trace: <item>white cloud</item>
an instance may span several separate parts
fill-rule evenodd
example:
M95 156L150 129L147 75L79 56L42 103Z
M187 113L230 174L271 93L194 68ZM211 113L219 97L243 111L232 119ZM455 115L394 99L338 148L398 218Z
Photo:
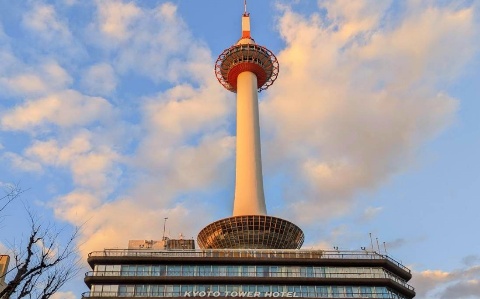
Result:
M131 26L133 26L134 22L139 19L141 11L133 2L126 3L116 0L109 0L105 1L97 1L98 9L98 26L103 34L115 40L124 41L128 39L132 35Z
M143 111L145 116L145 127L156 134L160 134L159 138L163 144L174 145L180 142L184 142L194 135L199 134L208 134L226 123L225 116L230 113L232 107L226 98L218 92L219 87L210 82L210 85L194 88L189 85L179 85L162 93L157 96L146 101L143 107Z
M29 158L22 157L22 156L12 152L7 152L2 155L2 158L10 162L12 169L17 170L15 171L36 172L40 172L42 171L42 167L40 163L27 159Z
M181 80L193 78L198 81L203 81L205 77L201 75L208 70L210 80L212 61L209 50L200 42L194 39L183 20L177 15L176 6L169 2L160 4L152 9L145 9L138 7L134 2L109 1L97 1L98 17L93 25L92 23L90 36L95 43L110 51L113 55L115 61L114 66L119 74L133 73L145 76L158 83L165 80L176 83Z
M59 291L61 292L57 292L50 297L52 299L75 299L77 298L75 294L72 292L71 291L67 292L63 292Z
M50 94L42 98L27 101L21 105L6 111L2 116L1 125L4 130L30 130L52 124L61 127L69 127L79 125L85 125L95 121L103 121L110 120L112 113L112 108L108 101L102 98L85 96L74 90L67 90Z
M117 81L116 75L114 70L110 64L104 63L99 63L88 68L85 72L83 76L82 81L83 86L87 89L89 93L97 95L108 95L116 89Z
M231 104L217 92L218 88L217 83L212 81L195 89L189 85L179 85L145 101L142 107L144 123L142 125L146 133L140 141L136 156L132 161L150 176L141 185L148 185L151 179L161 189L164 194L169 194L166 199L172 200L177 192L185 193L196 190L204 190L210 188L218 188L215 184L223 180L226 174L225 162L231 160L235 140L225 132L226 117L231 111Z
M465 299L476 299L480 298L480 280L476 279L475 280L461 281L447 287L440 297L440 299L448 299L452 298Z
M32 96L39 95L43 95L47 93L64 89L70 85L73 80L66 70L59 65L56 61L46 61L38 65L32 67L23 64L14 58L13 57L11 62L13 67L9 67L6 69L11 69L9 73L0 78L0 85L7 91L20 95Z
M291 179L286 198L291 204L290 211L295 211L295 221L310 222L333 217L346 213L351 209L354 196L358 191L377 187L399 171L405 170L412 161L418 148L427 140L433 137L453 120L457 107L456 100L443 92L440 87L458 74L477 49L477 44L474 40L474 24L472 8L455 9L433 5L425 7L417 1L408 1L409 11L387 27L384 23L390 11L388 1L376 6L371 1L361 0L352 5L346 1L331 1L319 2L329 11L326 18L316 11L309 16L301 16L285 6L279 21L279 30L286 43L286 48L278 54L281 67L279 78L260 107L268 139L265 145L267 172L273 169L284 173Z
M96 140L92 133L85 131L78 134L71 139L67 144L59 145L56 140L42 141L35 141L32 146L26 150L26 155L32 159L49 166L66 167L70 169L74 182L77 186L91 190L95 190L101 194L108 194L115 185L116 180L121 173L116 164L119 159L119 155L106 144L102 144L100 141Z
M39 33L40 33L40 37L45 39L49 41L54 41L60 39L71 39L71 34L67 26L64 22L60 21L56 12L54 6L36 2L33 5L31 10L26 12L26 13L23 17L23 24L28 28Z
M340 42L347 42L352 38L356 38L358 34L362 35L372 30L376 29L386 9L391 5L392 1L390 0L380 2L373 0L361 0L352 2L347 0L328 0L324 1L318 1L320 7L327 10L328 19L336 25L340 25L337 32L336 37Z
M364 212L362 216L362 221L369 221L376 217L383 209L382 207L367 207L364 211Z
M480 298L480 265L462 268L449 272L438 270L427 270L420 272L414 272L411 284L416 287L417 297L421 298L436 299L448 299L452 298L467 299L471 299Z
M168 217L171 224L167 226L167 236L175 237L181 232L188 238L193 237L198 227L198 220L206 216L205 209L195 209L199 205L192 202L188 208L180 203L168 208L158 203L162 201L161 194L154 195L150 194L150 198L139 198L123 197L111 202L100 202L99 197L91 193L79 190L75 190L71 193L56 199L52 204L56 216L73 224L82 226L80 245L81 254L86 257L89 252L102 250L106 248L125 248L129 239L150 239L157 240L161 239L161 233L159 229L163 226L164 217ZM150 202L149 206L145 206L146 202ZM170 227L174 227L174 231L170 231Z
M52 207L57 217L61 219L66 220L78 226L82 225L82 231L84 234L88 233L88 225L83 223L88 223L93 214L101 204L100 198L89 192L84 190L75 190L70 193L58 198L53 202Z

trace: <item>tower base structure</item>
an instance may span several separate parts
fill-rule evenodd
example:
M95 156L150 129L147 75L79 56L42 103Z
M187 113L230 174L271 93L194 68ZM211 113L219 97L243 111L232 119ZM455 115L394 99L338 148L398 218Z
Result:
M198 235L197 242L200 248L205 249L299 249L302 245L304 241L304 234L298 226L286 220L280 218L264 215L242 215L221 219L210 224L200 231Z

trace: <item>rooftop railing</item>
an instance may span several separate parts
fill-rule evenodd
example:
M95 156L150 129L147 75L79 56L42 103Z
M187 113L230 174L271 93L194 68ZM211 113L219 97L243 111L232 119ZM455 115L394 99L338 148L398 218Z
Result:
M245 258L287 258L310 259L355 259L380 260L384 259L391 262L405 271L411 274L411 270L391 257L372 251L334 251L312 250L268 250L258 249L254 250L238 249L206 250L175 250L123 249L108 249L101 251L96 251L89 253L89 257L177 257L228 258L234 257Z

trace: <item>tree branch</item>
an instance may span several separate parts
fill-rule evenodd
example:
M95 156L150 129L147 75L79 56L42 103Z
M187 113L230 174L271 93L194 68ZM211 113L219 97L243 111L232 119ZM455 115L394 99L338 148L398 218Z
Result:
M27 213L30 221L30 233L26 247L21 246L14 251L15 267L8 272L16 272L4 290L0 292L0 298L5 299L9 299L15 293L17 299L25 297L47 299L60 289L67 281L71 279L78 273L79 265L79 261L75 242L79 233L79 228L75 228L73 232L68 236L62 247L59 246L60 239L63 235L65 228L57 229L53 226L49 225L43 225L37 217L27 209Z

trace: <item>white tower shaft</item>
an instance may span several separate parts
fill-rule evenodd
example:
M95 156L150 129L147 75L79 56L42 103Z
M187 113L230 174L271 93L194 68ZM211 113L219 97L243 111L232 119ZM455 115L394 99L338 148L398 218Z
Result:
M235 194L233 216L248 215L266 215L266 207L263 186L259 121L258 99L257 86L257 79L256 74L246 71L239 74L237 80L237 116L236 159L236 177Z

